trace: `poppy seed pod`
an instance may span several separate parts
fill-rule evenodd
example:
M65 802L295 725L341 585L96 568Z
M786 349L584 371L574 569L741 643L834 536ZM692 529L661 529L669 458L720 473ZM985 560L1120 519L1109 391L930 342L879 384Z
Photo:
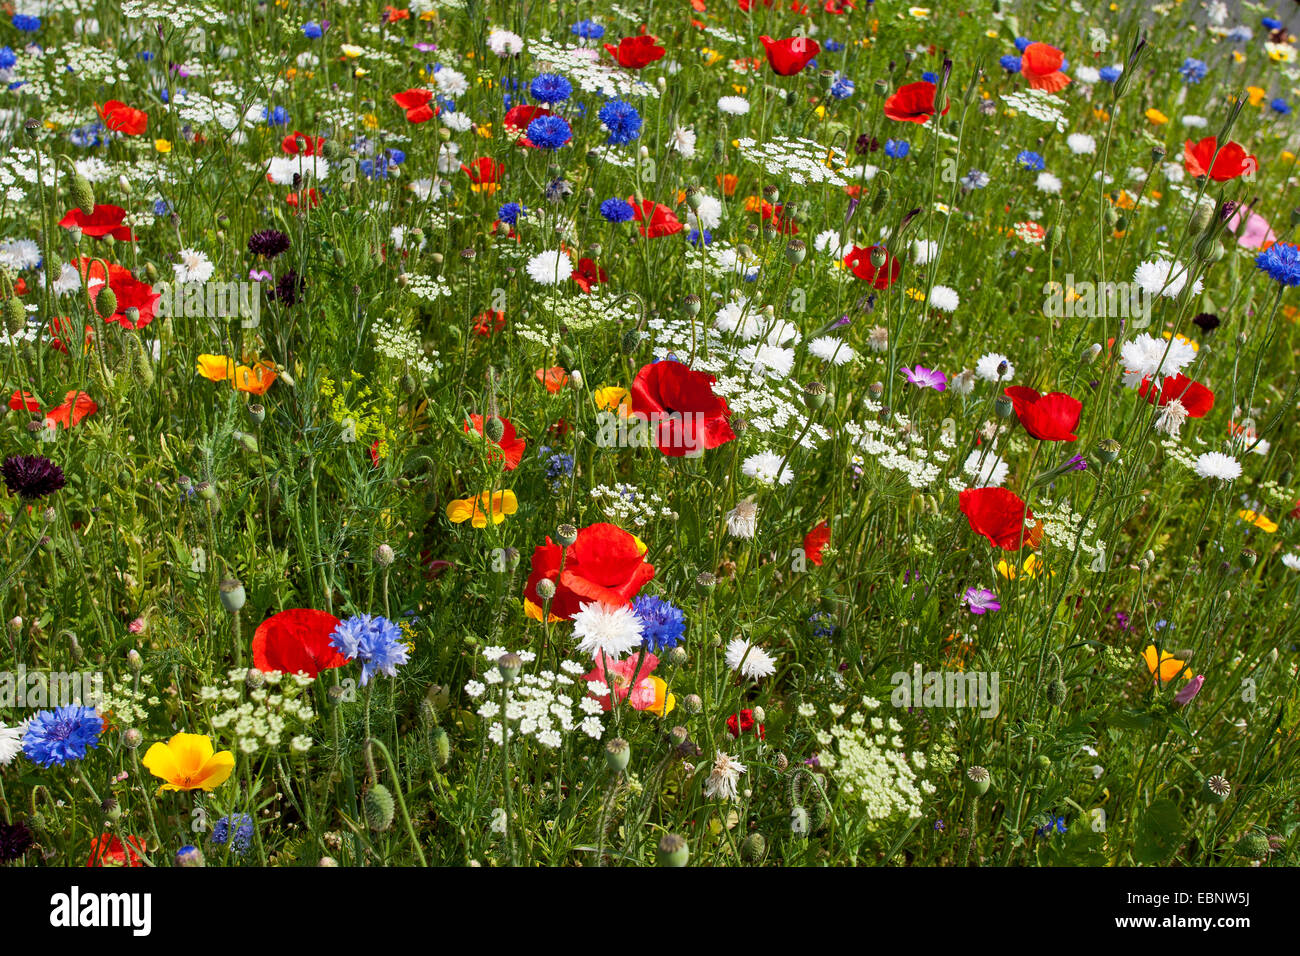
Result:
M965 775L965 786L968 792L976 796L985 795L991 784L991 776L988 770L982 766L975 765L968 768Z
M681 305L681 312L689 317L697 316L700 313L702 304L699 296L694 293L690 293L683 298Z
M376 832L383 832L390 828L394 818L395 806L393 798L389 790L383 784L375 784L367 791L363 800L365 818L369 827Z
M788 242L785 252L785 256L788 262L792 265L799 265L805 260L807 253L807 249L805 243L797 239L793 239Z
M995 402L995 413L1001 418L1006 418L1010 417L1014 410L1014 404L1009 397L1004 395L998 397Z
M260 424L265 420L266 410L264 405L254 403L247 406L247 412L251 420L256 424Z
M556 540L562 547L568 547L576 542L578 535L578 530L575 525L568 523L563 523L556 530Z
M497 669L505 685L513 684L520 674L523 662L518 654L511 652L502 655L497 661Z
M606 764L611 772L620 773L626 769L630 761L630 746L626 740L620 737L609 740L605 747Z
M672 833L667 833L660 839L656 851L656 859L659 866L676 868L685 867L689 860L689 846L685 838L678 834Z
M1204 802L1212 804L1223 804L1231 793L1230 783L1222 775L1213 775L1204 780L1200 794L1200 798Z
M229 613L234 614L241 610L246 601L246 593L244 587L238 579L226 579L221 582L219 586L220 599L223 606Z
M872 248L870 255L870 262L873 268L880 269L884 267L888 258L887 252L883 246L876 246Z
M1105 464L1110 464L1117 460L1122 447L1119 442L1112 438L1106 438L1098 441L1095 449L1095 453L1099 461Z

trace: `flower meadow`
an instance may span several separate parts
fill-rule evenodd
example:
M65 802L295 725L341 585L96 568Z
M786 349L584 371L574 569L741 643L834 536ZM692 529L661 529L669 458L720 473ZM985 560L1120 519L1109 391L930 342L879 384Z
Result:
M1300 65L1283 13L1259 4L988 2L911 7L888 0L634 0L205 3L197 0L17 0L0 20L0 304L3 310L0 547L0 864L7 867L568 866L1282 866L1300 862L1300 483L1296 469L1300 298Z

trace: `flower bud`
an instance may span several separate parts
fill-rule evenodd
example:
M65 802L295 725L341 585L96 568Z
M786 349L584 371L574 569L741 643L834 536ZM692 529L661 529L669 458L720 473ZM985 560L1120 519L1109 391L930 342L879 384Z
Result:
M227 579L220 582L219 589L221 603L227 612L234 614L241 610L246 601L246 593L244 587L238 579Z
M483 432L488 440L494 443L498 443L503 439L505 431L505 425L501 418L497 416L493 416L484 421Z
M389 790L382 784L375 783L366 793L363 799L364 814L368 827L377 832L384 832L392 825L395 809L394 800Z
M188 845L179 849L176 853L174 859L175 866L182 868L187 868L202 867L206 864L201 850L197 847L192 845Z
M523 663L518 654L511 652L502 655L497 662L497 669L505 685L513 684L518 677Z
M760 832L755 831L747 836L741 844L740 850L741 860L750 863L759 863L765 858L767 846L766 841Z
M543 601L547 601L554 597L556 590L554 582L546 578L539 580L536 586L536 592Z

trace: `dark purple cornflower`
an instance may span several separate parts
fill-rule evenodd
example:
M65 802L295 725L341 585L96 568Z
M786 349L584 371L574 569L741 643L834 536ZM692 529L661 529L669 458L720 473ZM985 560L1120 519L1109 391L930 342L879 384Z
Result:
M12 862L20 858L33 843L32 832L22 820L11 825L7 824L0 824L0 864Z
M62 469L49 459L38 455L12 455L5 459L0 469L5 485L11 493L29 501L36 500L59 490L65 486L66 480Z
M248 240L248 248L251 254L262 256L267 259L273 259L290 248L290 241L287 235L275 229L268 229L253 233Z
M268 292L268 297L273 301L277 301L290 308L297 303L305 286L305 282L293 269L289 269L279 278L274 289Z

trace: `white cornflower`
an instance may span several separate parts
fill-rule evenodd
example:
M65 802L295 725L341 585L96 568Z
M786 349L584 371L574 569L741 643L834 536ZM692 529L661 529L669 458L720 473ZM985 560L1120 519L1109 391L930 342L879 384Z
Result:
M975 373L970 369L964 369L950 380L948 384L948 391L964 396L972 394L975 382Z
M642 643L642 628L640 620L630 606L614 606L598 602L582 603L579 611L571 617L574 625L573 636L579 640L578 649L594 657L621 658Z
M1121 347L1121 361L1125 370L1124 382L1127 387L1136 387L1143 379L1176 375L1195 359L1197 351L1194 345L1181 338L1164 339L1143 333Z
M1281 560L1284 565L1288 568L1295 571L1300 571L1300 553L1294 552L1290 552L1282 556Z
M179 283L198 283L207 282L215 272L215 267L209 258L201 251L190 249L181 249L178 254L180 259L179 263L173 265L175 280Z
M879 326L874 326L868 334L868 346L875 352L885 352L888 348L888 331L885 327Z
M1154 425L1155 430L1168 434L1172 438L1178 439L1181 427L1188 417L1188 411L1181 401L1177 399L1171 399L1160 409L1160 413Z
M534 256L528 261L526 269L529 276L536 282L543 285L557 285L568 280L573 272L572 262L563 252L558 250L542 252Z
M1205 117L1193 114L1189 114L1182 117L1181 121L1186 127L1194 129L1203 129L1207 127L1208 121Z
M809 351L818 358L838 366L847 364L853 361L856 357L855 351L840 339L830 336L821 336L812 340L808 344Z
M0 243L0 265L6 266L13 271L20 271L34 268L42 262L42 257L39 245L35 241L28 239L19 239Z
M1009 465L991 450L974 449L968 456L963 466L963 470L971 479L971 486L976 488L1002 486L1009 472Z
M792 349L760 343L748 346L741 350L737 356L740 361L751 366L753 372L771 377L783 377L789 374L793 368L795 355Z
M459 98L469 91L469 82L464 74L449 67L443 66L434 73L434 81L440 92L450 98Z
M938 284L932 287L929 298L929 305L944 312L951 313L959 306L959 294L950 287Z
M450 112L444 111L440 116L440 120L444 126L453 132L466 132L474 125L472 119L463 112Z
M739 116L747 114L750 110L750 105L748 101L742 97L736 96L723 96L718 101L718 107L723 113L731 115Z
M1009 381L1014 377L1015 371L1007 356L1000 353L990 352L982 356L975 365L975 375L980 379L988 382ZM1005 369L999 372L1005 362Z
M499 57L503 58L521 53L524 46L524 41L519 35L506 30L494 29L488 34L487 43L490 50Z
M0 766L8 766L21 751L22 741L26 731L26 721L13 727L8 727L0 723Z
M1088 66L1080 66L1075 69L1075 77L1079 83L1090 85L1096 85L1101 79L1100 72L1097 68Z
M814 241L814 249L820 253L824 253L831 258L841 261L851 248L851 244L843 241L840 231L827 229L818 234Z
M704 784L704 793L707 798L734 801L738 798L737 786L740 775L746 773L746 767L733 757L720 751L716 756L711 772Z
M720 224L723 210L722 203L717 198L698 193L699 197L699 209L690 209L687 217L691 227L703 230L712 230Z
M1069 149L1077 155L1090 155L1096 152L1096 142L1093 136L1081 133L1074 133L1067 136L1066 142Z
M914 261L919 265L926 265L933 259L937 252L938 248L937 242L930 240L915 240L912 245L912 253Z
M756 533L758 507L754 502L746 500L738 503L734 509L727 514L726 521L728 533L734 537L746 539L752 539Z
M328 163L323 156L279 156L271 158L267 165L267 177L274 185L294 185L296 175L303 180L310 179L320 182L328 178L329 170Z
M725 657L726 663L729 668L747 679L756 680L771 676L776 670L775 659L763 649L743 638L733 638L728 644Z
M1042 192L1050 194L1060 194L1062 187L1062 183L1058 176L1046 171L1039 173L1035 185Z
M695 156L697 140L697 136L691 127L676 127L671 135L669 143L671 149L688 159Z
M1230 481L1236 479L1242 474L1242 468L1239 462L1231 456L1218 452L1207 452L1198 456L1192 463L1193 469L1199 477Z
M770 487L774 484L787 485L793 480L793 473L780 455L770 451L765 451L750 456L743 461L742 470L746 476L753 478L762 484Z
M1189 272L1187 268L1168 259L1156 259L1141 263L1135 270L1133 281L1148 295L1159 295L1172 298L1177 296L1186 284ZM1202 291L1203 283L1198 278L1191 289L1195 295Z

